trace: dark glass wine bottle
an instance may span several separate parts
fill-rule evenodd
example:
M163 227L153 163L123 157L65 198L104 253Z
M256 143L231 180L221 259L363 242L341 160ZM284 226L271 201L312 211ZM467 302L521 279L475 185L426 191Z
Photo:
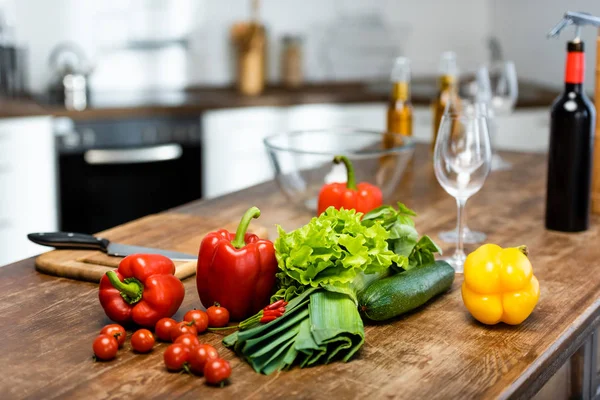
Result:
M593 131L595 112L591 102L583 91L584 69L584 43L578 40L567 43L567 57L565 75L565 90L554 102L551 109L550 139L548 159L547 191L545 224L547 229L565 232L587 231L589 224L590 202L590 192L593 152Z

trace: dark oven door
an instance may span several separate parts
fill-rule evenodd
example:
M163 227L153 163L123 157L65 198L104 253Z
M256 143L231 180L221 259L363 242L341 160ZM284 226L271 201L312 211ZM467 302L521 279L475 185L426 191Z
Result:
M61 230L94 233L146 215L162 211L201 198L201 148L198 119L193 121L137 121L126 129L122 126L109 126L118 123L77 125L74 131L81 137L77 140L72 138L62 141L59 160L61 217ZM114 135L119 130L120 135Z

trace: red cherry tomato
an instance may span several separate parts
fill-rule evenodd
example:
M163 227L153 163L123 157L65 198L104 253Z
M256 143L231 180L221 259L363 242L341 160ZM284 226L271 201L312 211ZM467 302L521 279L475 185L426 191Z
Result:
M197 336L197 331L195 326L192 322L183 321L178 323L171 329L171 341L175 341L178 337L184 334L192 334L196 336Z
M141 353L146 353L152 350L155 343L154 335L149 330L145 329L140 329L133 334L131 338L131 344L134 351Z
M206 331L209 322L207 312L200 310L189 310L184 316L184 321L194 321L194 323L198 333L202 333L202 332Z
M113 336L104 334L100 334L93 342L93 349L95 356L97 359L106 361L111 360L116 356L118 348L118 343L117 339Z
M185 345L191 349L200 344L200 343L197 336L189 333L178 336L174 342L175 343L180 343Z
M163 355L164 362L166 366L169 371L179 371L184 368L189 359L190 350L187 346L177 343L179 344L171 344L165 351Z
M156 323L155 328L155 333L158 338L163 341L171 341L171 329L178 323L174 319L170 318L162 318Z
M206 363L204 370L204 375L207 383L209 384L216 385L221 384L223 387L225 380L228 379L231 374L231 368L229 363L225 360L219 358L210 360Z
M126 331L121 325L117 324L110 324L102 328L100 334L104 334L115 337L118 343L118 346L120 349L125 342L126 338Z
M216 349L212 346L208 344L201 344L194 347L191 351L189 360L190 368L194 373L202 375L204 372L204 368L207 362L211 360L219 358L219 355Z
M208 308L207 311L209 326L212 327L223 327L227 325L229 321L230 316L228 311L226 308L222 307L216 303L216 304Z

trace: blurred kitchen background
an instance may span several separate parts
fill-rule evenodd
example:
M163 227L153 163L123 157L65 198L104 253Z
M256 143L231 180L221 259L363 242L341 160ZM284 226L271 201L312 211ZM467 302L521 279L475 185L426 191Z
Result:
M259 3L248 0L0 0L0 265L49 250L27 242L26 233L37 231L67 230L93 233L133 219L201 198L212 198L271 179L273 175L262 141L265 136L286 130L347 126L377 130L385 130L390 71L395 57L402 55L411 59L414 113L413 132L416 141L430 142L432 121L430 103L435 94L440 53L450 50L456 52L460 78L466 80L481 66L512 60L516 67L520 92L513 112L498 117L499 129L495 143L498 149L543 152L547 150L549 106L563 87L565 43L572 31L553 41L545 36L567 10L600 14L598 0L419 0L264 0ZM237 58L242 46L266 48L266 84L249 75L244 89L237 88ZM594 86L595 30L585 29L582 37L587 43L586 89L591 95ZM248 44L238 39L252 17L265 26Z

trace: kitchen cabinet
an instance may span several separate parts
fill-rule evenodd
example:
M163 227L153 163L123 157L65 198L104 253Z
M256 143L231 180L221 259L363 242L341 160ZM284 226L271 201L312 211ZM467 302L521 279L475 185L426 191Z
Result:
M550 113L548 108L534 108L530 109L516 110L512 115L498 117L498 131L496 140L500 149L505 150L535 152L544 152L548 151L550 122Z
M0 119L0 266L45 251L49 249L33 244L25 237L29 232L56 230L57 226L56 163L55 147L52 129L52 118L48 116L39 117L11 118Z
M307 129L319 129L333 127L346 127L380 131L385 129L387 104L381 102L351 104L319 104L282 107L250 107L238 109L228 109L205 112L202 117L203 143L203 194L207 199L245 188L272 179L273 175L263 143L264 137L280 132ZM510 115L497 118L498 134L495 138L495 144L498 149L532 152L545 152L548 145L549 113L546 108L518 109ZM432 118L430 107L425 106L415 106L413 114L413 135L416 142L426 143L431 140Z
M268 180L272 177L271 167L262 141L265 136L285 130L285 109L276 107L249 107L250 108L216 110L204 113L201 119L202 133L202 193L204 198L212 198L244 188Z
M496 118L498 133L493 140L499 150L527 152L546 152L548 147L549 117L549 110L543 107L535 108L516 109L511 115ZM383 103L362 104L344 105L342 109L343 116L341 118L344 124L357 128L380 130L385 129L387 104ZM424 106L415 106L413 112L413 135L416 142L430 143L432 135L432 119L431 108Z
M203 198L210 198L232 192L272 179L273 173L263 142L264 138L270 135L288 131L320 128L344 125L343 105L318 104L287 107L253 107L205 112L202 117L203 147Z
M496 117L497 130L497 134L492 138L492 142L498 150L527 152L547 152L549 125L549 109L541 107L539 108L528 108L515 110L511 115ZM413 119L413 134L417 142L430 142L432 137L432 117L430 107L419 106L414 108Z
M496 118L498 133L494 139L498 150L528 152L546 152L548 145L549 119L549 112L546 107L532 108L517 109L510 115ZM316 105L312 115L304 116L311 119L310 128L325 128L331 126L345 126L359 129L376 130L384 130L386 126L387 103L365 103L329 106L323 106L335 111L331 118L318 118ZM431 109L426 106L415 106L413 112L413 134L415 141L422 143L430 142L432 135L432 118Z

